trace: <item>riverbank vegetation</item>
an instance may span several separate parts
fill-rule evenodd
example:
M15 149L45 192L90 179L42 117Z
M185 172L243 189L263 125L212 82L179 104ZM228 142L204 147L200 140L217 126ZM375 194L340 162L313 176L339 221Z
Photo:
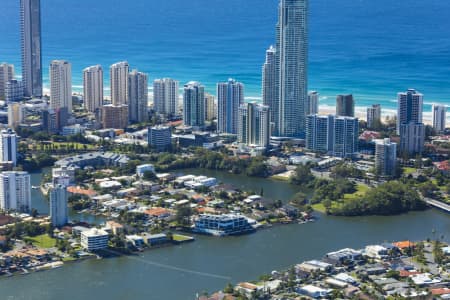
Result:
M429 189L429 184L421 183L416 187L413 182L403 181L391 181L372 188L362 183L358 184L347 179L353 175L360 175L354 170L347 167L340 167L333 170L332 174L334 179L315 178L312 173L310 165L306 165L297 167L296 171L290 182L313 191L312 195L309 199L310 204L316 209L331 215L344 216L387 215L394 215L404 213L409 211L422 210L426 209L426 204L421 198L416 188L422 189L431 193L435 189Z

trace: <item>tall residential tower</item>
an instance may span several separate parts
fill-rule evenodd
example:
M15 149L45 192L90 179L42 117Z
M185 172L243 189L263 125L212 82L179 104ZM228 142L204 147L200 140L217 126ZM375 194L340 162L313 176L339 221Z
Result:
M50 105L52 109L62 109L66 108L68 113L72 113L72 76L71 65L69 62L62 60L53 60L50 65Z
M276 59L278 98L278 107L274 107L277 111L278 119L275 123L275 132L277 136L294 137L305 137L306 116L309 111L307 98L308 44L308 0L280 0L279 7L279 17L277 29Z
M278 122L278 96L278 92L276 82L277 82L276 55L276 50L272 45L266 52L266 57L262 72L262 92L263 104L270 107L270 123Z
M30 177L29 173L25 172L0 172L0 209L7 211L11 210L25 213L29 213L31 209L31 190Z
M423 94L420 93L413 89L409 89L405 92L398 93L397 100L398 104L397 121L397 133L400 134L400 128L402 124L407 124L411 122L414 123L422 123L423 105Z
M244 103L244 86L243 84L232 79L229 79L228 82L218 83L217 86L218 112L218 132L222 133L237 134L238 128L238 113L240 105Z
M33 96L38 97L42 97L43 93L42 74L41 34L41 25L40 0L21 0L20 3L21 27L22 61L22 79L24 83L25 90L25 96L29 97Z
M0 66L0 99L5 99L6 97L6 93L7 85L9 81L14 79L14 66L10 64L5 63L1 63Z
M350 117L354 117L355 115L355 105L353 95L349 94L350 95L338 95L336 99L336 115L339 116Z
M249 146L268 147L270 139L270 120L269 108L268 106L255 103L245 103L240 106L239 111L239 120L238 141Z
M119 62L114 64L110 66L110 79L111 97L112 105L119 106L123 104L128 104L128 82L129 66L128 62Z
M83 80L84 98L84 102L85 108L88 112L95 113L103 104L104 93L103 90L103 70L100 65L96 65L87 68L83 70Z
M179 82L168 78L162 79L156 79L153 84L153 94L154 110L158 113L168 116L172 116L177 115L178 111L179 86Z
M129 74L128 81L128 99L129 122L135 122L140 123L148 121L148 78L147 74L134 70Z
M185 126L202 127L205 125L205 97L204 86L199 83L200 82L191 81L184 86L183 109L183 122Z
M433 120L433 127L436 131L437 133L441 133L445 131L446 125L446 115L447 107L444 105L434 105L432 106Z

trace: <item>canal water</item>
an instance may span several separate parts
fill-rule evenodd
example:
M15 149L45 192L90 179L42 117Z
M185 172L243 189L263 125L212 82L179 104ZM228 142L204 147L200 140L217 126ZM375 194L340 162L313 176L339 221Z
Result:
M206 290L210 292L223 288L228 282L236 283L240 281L257 279L259 275L286 268L303 260L322 257L325 253L347 247L362 247L368 244L407 239L416 240L443 236L446 241L450 241L450 215L436 210L423 211L392 217L367 217L347 218L319 215L319 221L312 223L277 226L244 236L224 238L198 236L194 243L148 251L137 256L88 261L66 265L59 269L0 280L0 291L1 299L112 299L156 299L193 300L196 294ZM221 181L257 191L264 187L264 193L267 197L282 198L289 198L298 190L285 182L251 178L220 172L197 170L188 170L192 173L216 177Z

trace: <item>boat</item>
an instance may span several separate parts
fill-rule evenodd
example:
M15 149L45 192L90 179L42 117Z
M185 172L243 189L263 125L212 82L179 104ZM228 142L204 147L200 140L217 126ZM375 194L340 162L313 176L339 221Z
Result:
M32 189L39 189L41 187L33 185L32 184Z

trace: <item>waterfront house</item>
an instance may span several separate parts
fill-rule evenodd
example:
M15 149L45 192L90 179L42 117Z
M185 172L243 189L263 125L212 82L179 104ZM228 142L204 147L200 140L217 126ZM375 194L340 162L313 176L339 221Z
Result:
M279 210L287 216L291 218L297 218L299 214L299 209L295 207L294 206L289 204L286 204Z
M119 235L119 234L123 233L124 229L123 225L114 221L108 221L107 220L106 225L104 230L108 232L109 231L115 235Z
M209 296L202 296L198 297L198 300L233 300L238 299L232 295L228 294L224 294L223 292L217 292L212 295L208 297Z
M82 226L75 226L73 227L72 228L72 235L75 237L80 237L82 232L84 231L88 231L89 229L89 228Z
M159 207L154 207L144 211L145 214L152 218L161 219L166 219L171 217L172 215L173 217L173 211L165 208Z
M414 248L416 244L410 241L401 241L399 242L393 243L393 245L402 251L407 251Z
M345 263L353 263L354 261L362 259L362 252L349 248L347 248L334 252L327 253L324 259L326 261L334 265L341 265Z
M144 247L144 240L141 236L135 235L126 235L126 241L131 244L135 247L137 248L141 248Z
M81 246L85 249L89 251L93 251L105 249L108 247L109 234L105 231L94 228L89 230L83 231L81 233Z
M28 249L30 250L26 250L25 253L33 257L37 260L42 261L48 260L50 256L49 255L48 251L47 251L43 249Z
M156 246L164 244L169 242L169 240L166 234L160 233L162 234L152 234L154 235L147 234L143 235L144 241L144 242L150 246Z
M323 298L327 298L331 291L332 290L328 290L312 285L306 285L297 289L297 292L302 295L308 296L315 299Z
M195 219L193 231L198 233L211 234L209 235L220 236L242 234L250 232L254 230L252 226L249 223L246 217L239 215L233 214L213 215L205 214L201 214Z
M236 286L236 290L246 295L246 297L252 297L258 290L258 286L254 284L247 282L241 282Z
M309 260L311 261L306 261L300 264L296 265L296 270L308 273L319 272L324 272L331 273L333 270L333 265L322 261L314 260Z
M388 249L385 248L385 247L378 245L369 245L371 246L366 246L364 253L367 256L371 258L382 259L388 257Z

